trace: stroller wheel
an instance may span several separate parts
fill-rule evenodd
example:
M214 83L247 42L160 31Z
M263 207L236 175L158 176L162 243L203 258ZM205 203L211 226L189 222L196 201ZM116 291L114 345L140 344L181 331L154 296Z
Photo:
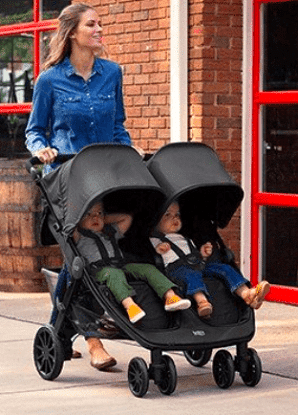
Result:
M244 383L248 386L253 387L257 385L260 381L262 374L262 366L261 361L257 353L254 349L250 348L249 347L248 352L249 360L247 364L247 368L246 372L242 374L240 372L240 375Z
M169 356L168 355L164 355L161 357L162 361L161 363L165 366L162 370L161 381L158 385L160 392L166 395L170 395L171 394L175 391L177 382L177 374L175 366L173 359Z
M128 369L128 377L129 387L132 393L137 397L143 397L147 393L149 385L149 376L146 362L141 358L136 357L132 359L129 364Z
M63 367L64 361L64 352L63 347L61 342L54 331L53 327L49 326L43 326L37 331L34 342L34 347L33 351L34 357L34 362L37 370L39 374L43 379L48 380L53 380L59 376Z
M190 350L186 350L183 352L186 359L190 364L196 367L202 367L208 363L211 357L212 353L212 349L204 349L206 350L200 349L194 349Z
M229 352L225 350L219 350L216 354L213 361L213 376L216 383L220 388L225 389L229 388L232 384L234 380L235 374L235 370L233 358Z

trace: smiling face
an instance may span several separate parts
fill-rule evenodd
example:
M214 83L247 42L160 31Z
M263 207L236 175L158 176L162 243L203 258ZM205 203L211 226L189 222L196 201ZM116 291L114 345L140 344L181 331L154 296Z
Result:
M71 40L73 44L75 43L78 47L83 48L99 49L102 45L102 28L100 25L99 16L93 9L89 9L82 14L78 25L71 35Z
M180 211L178 203L174 202L169 207L165 213L162 217L157 227L157 230L162 233L165 234L171 233L175 233L179 232L182 226L180 215Z
M80 226L85 229L94 231L95 232L101 232L103 229L105 223L104 222L104 213L103 204L101 203L96 203L84 216L80 223Z

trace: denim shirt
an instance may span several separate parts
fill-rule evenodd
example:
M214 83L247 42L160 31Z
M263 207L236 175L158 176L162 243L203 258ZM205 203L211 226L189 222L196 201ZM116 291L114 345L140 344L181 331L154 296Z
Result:
M130 137L123 124L125 119L122 90L122 74L120 66L113 62L99 58L95 60L91 76L86 82L78 73L77 75L67 56L62 62L41 73L34 88L33 101L33 108L26 129L26 145L30 152L33 153L48 146L57 149L60 154L73 154L78 152L87 145L95 143L110 143L131 145ZM45 173L55 168L55 162L51 168L46 166Z

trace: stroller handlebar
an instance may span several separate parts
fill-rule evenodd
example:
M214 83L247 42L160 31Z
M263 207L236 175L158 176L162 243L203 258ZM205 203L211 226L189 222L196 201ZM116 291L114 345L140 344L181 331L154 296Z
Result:
M27 172L34 175L37 173L35 166L45 164L36 156L34 156L27 160L25 168L26 167ZM55 163L64 163L69 160L73 158L76 155L74 154L58 154L55 160Z

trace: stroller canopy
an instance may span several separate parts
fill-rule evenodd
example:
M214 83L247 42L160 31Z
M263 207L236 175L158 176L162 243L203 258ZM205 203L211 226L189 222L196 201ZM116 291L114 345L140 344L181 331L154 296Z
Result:
M224 228L229 222L236 210L240 204L243 197L243 190L230 176L224 168L215 152L209 146L199 143L173 143L162 148L146 163L149 170L166 194L167 200L163 207L162 215L173 200L178 200L181 208L181 212L184 218L191 218L195 214L205 219L214 221L220 228Z
M143 221L148 222L164 202L165 198L163 191L148 171L145 164L139 154L132 147L121 145L98 144L86 147L72 159L62 165L56 170L45 176L42 180L55 213L62 225L65 236L69 236L90 206L96 201L103 200L106 211L140 213L144 215Z

